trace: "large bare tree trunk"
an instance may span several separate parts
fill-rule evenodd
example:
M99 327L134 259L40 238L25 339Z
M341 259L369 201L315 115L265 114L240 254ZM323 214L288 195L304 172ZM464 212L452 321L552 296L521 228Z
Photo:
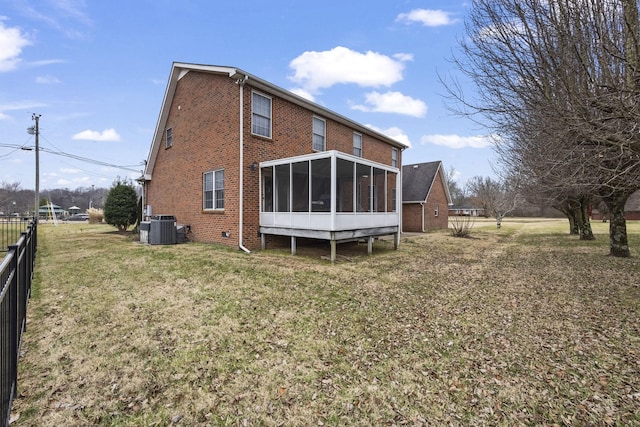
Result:
M586 196L580 196L569 199L567 203L567 211L566 215L568 216L570 224L570 235L579 235L580 240L595 240L590 221L588 209L589 207L590 197Z
M583 218L581 214L581 207L579 201L575 200L575 199L569 202L569 208L574 221L574 228L572 234L582 236L583 224Z
M569 235L578 235L579 231L574 210L569 206L568 202L564 202L560 205L554 205L555 208L564 214L567 218L569 222Z
M617 257L630 257L630 252L627 233L626 222L624 215L624 207L629 195L627 192L615 192L604 197L603 200L606 204L610 212L610 225L609 229L610 239L610 255Z
M569 234L572 235L578 235L579 233L579 229L574 210L567 210L565 214L568 218L569 222Z
M580 217L581 228L579 229L580 235L580 240L595 240L595 236L594 236L590 222L589 214L588 210L590 201L590 197L580 197L580 205L579 209L577 213Z

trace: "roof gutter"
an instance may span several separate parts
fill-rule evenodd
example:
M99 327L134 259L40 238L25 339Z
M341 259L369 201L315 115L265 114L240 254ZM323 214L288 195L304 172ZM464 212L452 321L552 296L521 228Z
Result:
M239 94L239 139L240 143L239 150L239 216L239 222L238 245L241 250L250 255L251 251L243 245L243 198L244 176L244 160L243 147L244 143L243 138L243 91L245 82L247 78L247 75L241 73L236 70L234 70L230 77L235 80L240 89Z

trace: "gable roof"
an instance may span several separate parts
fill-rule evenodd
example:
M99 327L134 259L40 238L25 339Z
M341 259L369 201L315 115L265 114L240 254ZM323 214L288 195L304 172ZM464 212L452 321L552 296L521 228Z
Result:
M403 203L421 203L426 201L431 191L437 175L439 172L444 188L447 199L447 203L451 204L452 202L443 172L442 161L435 161L408 165L402 166L402 197Z
M242 80L254 87L298 105L322 116L346 125L359 132L370 135L402 150L408 147L406 145L359 123L319 105L291 92L235 67L173 62L171 71L153 138L151 147L142 179L150 179L153 168L162 139L172 100L179 80L190 71L195 71L222 75L226 75L235 81Z

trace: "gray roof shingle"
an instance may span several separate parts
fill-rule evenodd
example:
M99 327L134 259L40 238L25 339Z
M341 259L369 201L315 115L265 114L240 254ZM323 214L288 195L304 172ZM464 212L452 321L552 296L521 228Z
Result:
M404 165L402 168L403 179L402 177L402 198L403 202L417 202L425 201L436 176L438 169L442 161L429 162L409 165Z

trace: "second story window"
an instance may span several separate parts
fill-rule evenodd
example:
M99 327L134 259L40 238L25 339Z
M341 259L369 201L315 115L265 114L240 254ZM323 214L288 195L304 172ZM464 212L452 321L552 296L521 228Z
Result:
M167 128L166 131L166 148L170 148L172 145L172 128Z
M271 98L265 96L255 92L252 92L252 133L258 135L271 138L272 107L272 102Z
M396 148L392 148L392 153L391 166L397 168L398 166L398 149Z
M360 157L362 157L362 135L354 132L353 137L353 155Z
M313 141L312 146L313 150L318 151L326 151L326 122L322 119L315 117L313 119Z

